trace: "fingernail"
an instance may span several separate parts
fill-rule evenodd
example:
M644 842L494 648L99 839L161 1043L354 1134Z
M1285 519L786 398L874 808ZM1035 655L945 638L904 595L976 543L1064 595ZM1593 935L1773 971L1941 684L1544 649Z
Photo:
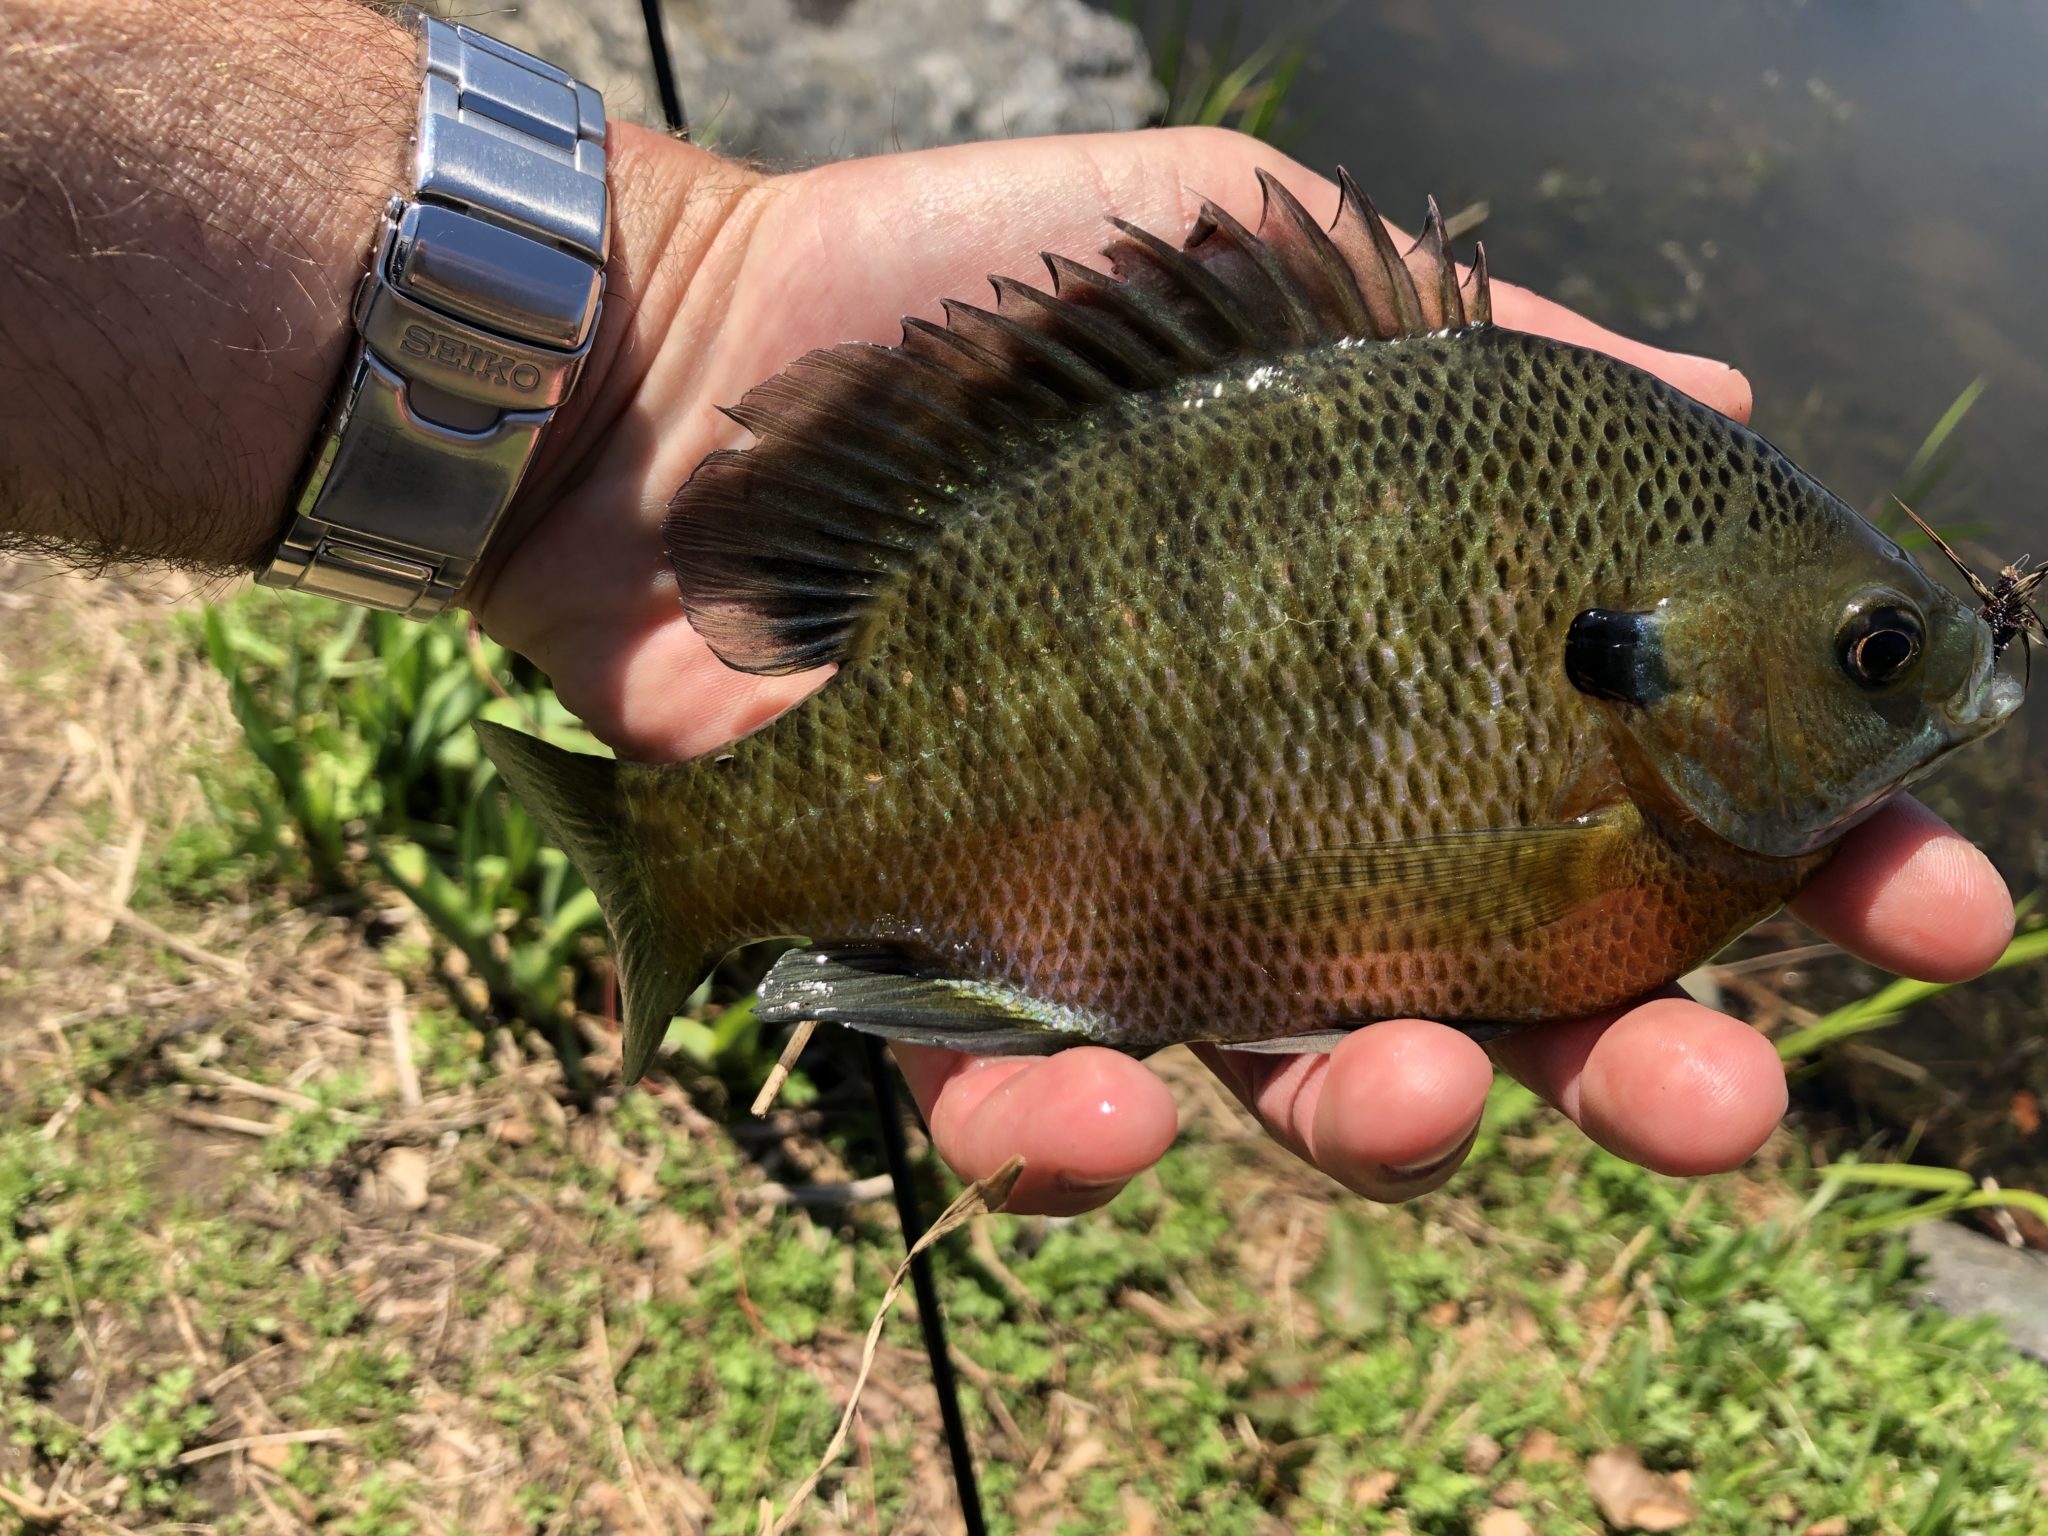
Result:
M1065 1172L1055 1176L1053 1183L1055 1188L1064 1193L1089 1196L1117 1192L1129 1182L1128 1175L1101 1179L1089 1179Z
M1735 367L1724 359L1698 354L1675 351L1670 351L1666 354L1678 363L1690 363L1731 372L1735 371Z
M1469 1129L1444 1153L1415 1162L1404 1164L1381 1164L1382 1171L1391 1179L1402 1182L1415 1182L1433 1176L1462 1160L1466 1156L1475 1140L1481 1121L1475 1120Z

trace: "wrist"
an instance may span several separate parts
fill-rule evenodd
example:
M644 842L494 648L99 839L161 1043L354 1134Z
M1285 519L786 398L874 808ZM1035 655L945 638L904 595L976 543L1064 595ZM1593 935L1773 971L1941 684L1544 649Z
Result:
M507 581L507 572L549 568L546 556L536 559L563 504L608 497L612 515L577 519L582 537L597 523L604 537L648 542L650 581L663 567L656 530L663 507L644 505L645 463L654 439L679 425L647 400L673 401L694 395L690 382L712 350L751 221L748 195L763 178L687 143L628 124L613 124L607 146L613 225L603 315L579 381L548 430L535 462L459 600L482 618L495 636L533 655L529 637L549 626L548 581Z

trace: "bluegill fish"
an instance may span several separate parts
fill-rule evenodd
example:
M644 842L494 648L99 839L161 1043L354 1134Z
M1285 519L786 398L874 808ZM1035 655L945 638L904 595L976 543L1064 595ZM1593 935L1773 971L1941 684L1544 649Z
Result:
M948 303L946 324L907 320L899 347L842 346L811 353L731 411L758 442L707 458L676 497L664 533L688 618L727 665L764 675L838 664L822 693L710 761L619 765L485 727L485 746L514 791L572 858L605 907L624 994L628 1077L644 1070L673 1012L722 954L758 938L801 938L762 986L763 1017L833 1021L896 1038L991 1052L1044 1052L1087 1040L1140 1052L1185 1038L1298 1047L1390 1015L1444 1018L1482 1035L1630 1000L1700 963L1800 888L1851 824L2017 708L2023 688L1995 666L1993 627L1757 434L1614 358L1492 324L1483 252L1462 282L1435 212L1406 256L1349 178L1327 230L1271 178L1256 233L1209 205L1182 246L1119 222L1107 274L1049 255L1050 292L998 277L995 309Z

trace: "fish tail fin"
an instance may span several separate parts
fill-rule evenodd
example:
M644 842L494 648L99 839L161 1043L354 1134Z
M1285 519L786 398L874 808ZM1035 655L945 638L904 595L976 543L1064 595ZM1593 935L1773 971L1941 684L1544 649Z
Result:
M475 725L482 747L520 803L567 856L596 896L608 926L623 1010L623 1071L629 1085L642 1078L672 1020L719 957L719 948L689 928L688 914L678 914L664 898L634 830L634 818L625 794L626 766L612 759L563 750L535 737L487 722Z

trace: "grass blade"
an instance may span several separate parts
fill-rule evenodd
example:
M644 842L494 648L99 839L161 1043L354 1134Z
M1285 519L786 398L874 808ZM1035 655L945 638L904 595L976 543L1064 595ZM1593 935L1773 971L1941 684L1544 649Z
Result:
M1901 978L1869 996L1838 1008L1812 1025L1779 1038L1776 1045L1782 1061L1804 1060L1839 1041L1895 1023L1911 1006L1953 988L1960 983L1933 983ZM2048 958L2048 926L2016 936L1989 970L1998 971Z

